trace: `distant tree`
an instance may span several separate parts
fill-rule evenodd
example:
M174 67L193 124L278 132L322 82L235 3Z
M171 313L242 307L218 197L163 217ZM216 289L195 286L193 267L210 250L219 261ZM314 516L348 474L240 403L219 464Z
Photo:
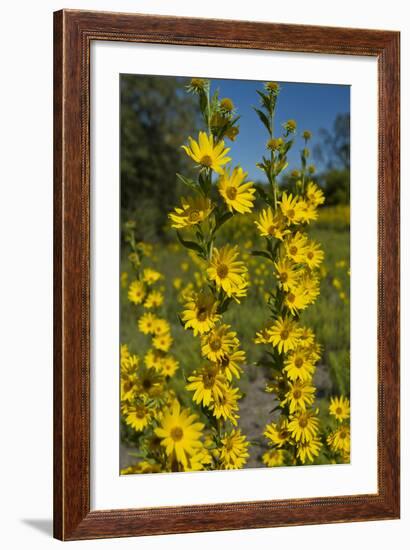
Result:
M350 173L348 169L340 170L332 169L322 173L318 177L318 182L324 191L326 199L325 206L331 206L339 204L349 204L350 200Z
M187 160L180 147L187 135L191 134L196 125L197 110L191 96L185 90L186 79L174 77L142 76L138 75L122 75L120 80L121 102L120 120L121 144L120 150L121 164L121 208L123 221L129 217L136 219L138 226L143 229L145 238L160 234L166 220L166 214L174 204L177 184L175 173L189 170Z
M327 170L348 170L350 167L350 113L338 114L334 121L332 131L323 128L319 131L319 135L321 142L314 147L314 155L318 163L322 163Z

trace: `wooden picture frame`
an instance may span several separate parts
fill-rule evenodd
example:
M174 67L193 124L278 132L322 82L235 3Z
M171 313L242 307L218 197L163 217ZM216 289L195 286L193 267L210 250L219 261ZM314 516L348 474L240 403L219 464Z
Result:
M399 50L400 36L398 32L217 20L210 20L113 13L64 10L54 13L54 374L54 537L64 540L237 529L398 518L400 506L399 407L399 177ZM378 493L374 494L334 497L122 510L90 510L90 219L90 138L89 134L90 106L90 46L93 40L137 42L330 54L343 54L376 57L378 64L379 116L378 201Z

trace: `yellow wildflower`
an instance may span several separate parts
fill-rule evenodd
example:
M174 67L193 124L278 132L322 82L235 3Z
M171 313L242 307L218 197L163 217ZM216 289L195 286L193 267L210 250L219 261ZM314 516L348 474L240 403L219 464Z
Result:
M212 210L212 205L210 199L200 196L195 197L181 198L181 207L176 207L173 212L169 214L169 217L172 222L171 227L178 229L196 225L207 219Z
M220 459L222 467L227 470L230 469L238 469L243 467L247 461L249 454L247 450L249 445L244 435L242 435L241 430L234 430L228 434L225 434L221 441L222 447L220 454Z
M255 190L253 186L253 182L245 182L247 175L240 166L233 170L232 174L229 170L224 170L223 175L219 178L218 185L219 192L223 198L230 212L236 211L242 214L249 212L251 212L253 206Z
M331 397L330 401L329 410L329 414L333 416L340 422L349 418L350 414L350 404L348 399L343 396L338 397Z
M181 409L179 402L175 400L171 409L166 412L161 421L160 427L155 429L155 434L162 439L161 443L165 448L166 454L172 458L176 459L183 467L187 468L190 461L191 457L195 455L198 449L202 447L200 439L204 426L201 422L196 422L197 416L187 409Z
M213 135L208 136L205 132L201 131L198 137L198 142L190 137L188 138L189 146L181 146L187 155L199 165L205 168L209 168L220 174L223 174L223 166L228 163L231 159L226 156L230 149L226 148L223 140L219 141L215 146Z
M128 292L128 298L132 303L137 304L135 305L141 304L144 299L145 295L145 289L144 285L141 281L137 280L135 280L130 284Z

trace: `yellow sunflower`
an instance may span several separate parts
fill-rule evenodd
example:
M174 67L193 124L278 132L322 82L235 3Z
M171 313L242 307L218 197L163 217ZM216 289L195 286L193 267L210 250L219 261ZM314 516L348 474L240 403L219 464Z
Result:
M294 438L296 442L302 442L309 441L316 437L319 429L319 421L317 417L317 411L303 411L301 410L290 416L290 421L288 426L290 434Z
M315 340L315 338L313 330L309 327L300 327L299 342L299 346L302 347L307 347L313 344Z
M230 420L233 425L237 426L237 420L239 417L236 413L239 409L237 402L240 397L239 388L235 388L228 386L224 386L222 392L222 396L215 400L211 403L210 408L213 414L217 419L222 418L226 421Z
M302 223L309 223L318 219L318 214L316 206L311 203L306 201L300 198L298 203L299 211L299 218Z
M158 280L162 278L162 277L161 273L150 268L147 268L143 270L143 275L142 279L146 284L151 285L158 281Z
M120 358L121 374L120 378L121 382L121 401L131 401L135 397L136 391L137 369L139 362L139 356L130 353L127 345L122 345L121 348Z
M249 442L246 441L246 437L242 434L240 428L227 434L221 439L222 447L220 454L220 462L223 469L229 470L242 468L246 463L249 456L248 450Z
M199 471L206 470L213 462L211 454L204 446L202 446L195 450L195 454L191 458L185 470L186 471Z
M154 337L152 340L152 345L157 349L166 352L171 348L173 341L172 337L169 333L165 333Z
M286 357L284 370L291 381L299 380L303 382L311 380L315 370L314 364L306 349L298 347Z
M284 250L287 257L292 260L296 263L304 263L306 256L308 239L303 233L298 232L293 235L287 238L284 243Z
M218 185L219 192L223 198L230 212L236 211L242 214L249 212L251 212L255 198L254 195L256 191L253 186L253 182L245 182L248 174L240 167L236 167L232 173L228 170L224 170L223 175L219 178Z
M151 420L151 416L149 408L145 404L140 402L135 404L127 404L123 405L122 410L125 420L126 424L132 427L136 431L143 431L147 427L150 420Z
M300 441L297 445L297 456L301 461L304 465L307 461L308 462L312 463L319 454L322 444L319 438L313 437L312 439L304 441Z
M270 328L268 331L269 335L269 341L273 346L278 348L279 353L285 353L296 348L298 343L298 339L300 331L295 321L288 317L279 317Z
M212 210L212 205L210 199L200 196L194 196L196 197L181 198L181 207L176 207L173 212L169 214L169 217L172 222L171 227L178 229L196 225L204 221L208 217Z
M191 413L189 409L181 409L179 402L175 400L171 409L166 412L162 417L160 426L155 429L155 434L162 439L161 443L165 448L166 454L172 459L176 459L184 468L188 467L191 457L195 455L198 449L202 447L200 439L204 425L197 421L197 415Z
M288 404L289 406L289 411L291 414L298 410L305 411L307 406L311 405L314 401L316 388L308 383L297 380L294 382L289 384L289 388L285 396L285 399L281 402L281 406Z
M257 344L266 344L270 343L270 333L269 331L271 327L270 326L262 329L261 331L257 332L254 341Z
M219 362L234 349L239 346L239 341L234 331L230 331L230 325L223 324L217 327L216 327L202 337L201 342L201 349L203 356L208 358L212 362L216 363Z
M232 160L226 156L230 149L231 148L226 148L223 140L219 141L215 146L213 135L208 136L204 131L199 131L198 142L190 137L188 138L189 146L181 146L187 155L199 165L205 168L209 168L220 174L223 174L223 166Z
M155 318L153 324L153 333L154 335L159 336L170 332L170 325L168 321L164 319L159 318Z
M301 275L299 283L298 289L305 297L307 303L310 304L314 302L320 293L320 281L316 274L307 270Z
M144 460L137 463L122 469L121 468L120 475L126 475L140 473L144 474L147 473L157 473L161 472L161 465L157 464Z
M147 296L143 306L147 309L157 308L161 306L164 300L164 297L162 293L158 291L151 291Z
M242 371L240 364L244 363L245 359L245 351L237 349L233 349L233 350L227 353L218 361L218 365L221 371L226 377L228 381L231 381L233 377L240 378Z
M218 304L210 292L202 291L193 295L191 298L185 305L185 309L182 313L181 318L184 323L184 328L187 329L192 328L193 330L194 336L208 332L214 327L216 322L220 319L220 315L216 314Z
M132 401L136 396L137 387L136 383L137 379L137 375L135 371L123 372L122 370L121 375L121 401Z
M301 219L301 208L298 197L293 197L292 194L288 194L284 191L279 202L280 209L288 224L296 224L300 223Z
M267 425L265 429L264 436L268 439L269 443L277 446L281 447L288 442L290 433L288 427L288 421L286 418L282 417L277 424L273 422Z
M290 291L296 287L300 278L300 270L296 269L294 264L291 260L285 257L278 260L274 265L276 271L275 275L279 282L279 286L286 292Z
M162 371L162 363L164 355L164 352L155 349L151 349L145 354L144 361L144 362L147 368L155 369L158 373Z
M300 287L299 288L295 287L289 292L285 294L284 299L284 304L292 315L298 315L299 311L305 309L309 304L309 299Z
M310 181L307 185L305 193L307 199L312 205L316 207L324 203L325 201L324 193L323 192L314 182Z
M329 410L329 414L333 416L340 422L347 419L350 415L350 404L348 398L342 396L339 397L331 397L330 401Z
M273 448L265 452L262 456L262 460L264 464L268 467L278 467L283 465L285 460L286 454L285 450Z
M137 280L135 280L130 284L128 292L128 297L129 301L137 305L142 303L144 299L145 295L145 289L144 285L141 281Z
M226 294L230 297L246 286L246 281L243 276L247 271L244 261L237 260L239 253L237 245L233 247L226 245L220 249L214 248L207 272L209 279L215 282L218 289L222 288Z
M189 383L186 387L187 390L195 392L192 398L194 402L199 404L203 403L204 406L209 406L213 401L217 401L222 398L226 387L226 383L225 379L218 369L216 365L207 365L187 378Z
M179 363L174 357L167 355L169 356L165 356L162 360L162 374L169 377L173 376L179 367Z
M138 322L138 329L144 334L153 334L154 332L155 323L157 319L157 317L153 314L149 312L145 312L140 318Z
M343 453L350 453L350 426L342 424L339 428L330 434L327 438L327 442L333 451L337 452L339 451Z
M305 249L304 258L304 263L306 263L310 269L314 269L319 267L322 262L324 258L324 253L319 244L313 241L309 241Z
M130 352L127 344L122 344L120 348L120 358L121 372L126 372L135 371L135 369L138 365L140 360L138 356Z
M258 221L255 221L255 225L256 224L261 236L266 237L273 237L282 241L284 238L290 231L287 227L286 220L279 210L274 213L270 208L266 208L260 213Z

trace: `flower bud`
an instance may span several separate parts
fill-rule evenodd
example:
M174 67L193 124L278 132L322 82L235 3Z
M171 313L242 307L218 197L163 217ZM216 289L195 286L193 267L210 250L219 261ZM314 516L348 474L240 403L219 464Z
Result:
M278 83L269 81L265 85L265 89L270 92L274 95L278 95L280 88Z
M234 109L234 105L231 99L229 98L222 98L220 102L220 106L221 110L231 113Z

